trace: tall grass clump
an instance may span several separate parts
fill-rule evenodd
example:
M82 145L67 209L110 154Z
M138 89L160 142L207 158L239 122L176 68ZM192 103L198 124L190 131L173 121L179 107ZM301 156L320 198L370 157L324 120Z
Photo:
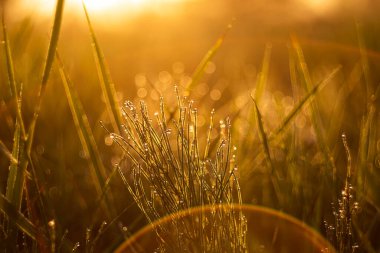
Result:
M140 209L150 223L163 217L193 207L211 205L215 208L211 215L200 217L200 221L189 224L173 219L173 226L181 231L175 242L162 239L174 232L161 227L155 228L160 242L159 252L246 252L246 222L243 214L233 208L234 203L242 203L239 184L237 178L237 167L235 154L231 142L231 132L229 119L220 121L219 139L212 141L211 136L214 126L214 111L211 112L209 128L204 147L200 147L198 133L198 112L192 101L188 101L179 95L177 90L178 116L168 123L164 101L161 97L159 111L154 113L153 117L149 114L147 105L142 101L138 108L131 102L126 102L123 108L124 119L122 136L111 132L111 137L124 150L124 156L118 167L120 175L125 185ZM211 233L203 233L210 226L214 226ZM218 209L216 207L223 204L226 208Z

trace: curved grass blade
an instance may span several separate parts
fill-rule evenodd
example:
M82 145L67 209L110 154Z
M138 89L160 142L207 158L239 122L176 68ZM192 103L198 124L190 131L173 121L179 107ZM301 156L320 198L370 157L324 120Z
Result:
M19 229L34 240L37 240L42 237L42 238L46 240L46 238L47 238L45 234L41 234L41 231L22 214L18 211L17 210L15 206L10 203L4 195L0 194L0 210L8 217L9 221L13 222Z
M94 56L97 68L97 71L100 83L106 103L106 106L109 113L109 116L111 120L114 131L121 133L122 131L121 127L122 123L121 111L117 101L115 88L108 68L106 64L104 55L99 45L86 7L84 1L82 1L83 7L88 25L92 42Z
M228 32L232 27L232 24L229 24L224 32L217 40L204 56L192 75L192 76L191 80L189 84L187 84L186 90L191 90L200 80L204 73L204 70L209 62L214 56L224 41L225 38Z
M26 137L26 133L23 120L22 117L21 108L21 104L19 98L19 94L17 90L15 78L14 67L9 41L8 35L4 18L4 12L3 10L2 17L2 24L4 40L6 63L8 77L8 81L10 86L11 93L15 100L17 106L16 113L16 117L20 125L21 135L24 140Z

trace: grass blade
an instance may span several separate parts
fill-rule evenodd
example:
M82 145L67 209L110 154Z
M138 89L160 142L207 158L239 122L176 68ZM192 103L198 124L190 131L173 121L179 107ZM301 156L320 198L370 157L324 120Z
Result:
M271 170L271 173L275 172L274 171L274 166L271 158L268 140L267 135L265 132L263 124L262 117L260 112L256 101L252 98L254 104L254 108L256 119L257 125L259 132L259 136L262 143L264 149L264 153L267 161L268 166Z
M101 156L94 138L93 133L91 129L90 124L75 89L64 68L62 62L57 53L57 62L59 69L59 71L66 95L78 135L79 135L82 146L85 152L89 157L90 164L91 168L91 174L94 180L96 189L100 200L104 194L106 205L104 205L106 211L111 218L114 214L112 206L109 202L109 196L103 192L107 190L106 170L101 159Z
M84 2L82 2L89 29L92 42L93 48L94 57L96 62L98 76L106 103L106 106L109 113L109 116L111 120L114 131L120 133L122 132L121 128L122 122L121 111L117 102L116 93L113 81L112 81L109 70L106 64L104 55L100 47L95 34L87 9Z
M3 151L3 153L9 160L12 164L17 164L18 162L17 160L12 154L1 140L0 141L0 149L2 153Z
M30 237L35 240L39 240L37 239L43 237L41 238L47 239L46 235L42 234L41 233L36 226L32 223L22 214L18 211L17 210L15 206L10 203L4 195L0 194L0 210L7 216L9 221L13 222L18 228Z
M15 78L14 67L11 51L9 43L9 40L7 31L4 18L4 11L2 14L2 24L4 40L6 63L8 78L8 83L9 81L10 88L12 95L15 99L16 104L17 106L16 113L16 117L20 125L21 133L22 138L25 139L26 138L26 134L21 112L21 104L19 98L19 94L17 90Z
M21 208L23 196L23 192L25 183L25 179L26 169L27 160L25 156L25 141L21 137L21 131L17 119L14 132L13 141L12 155L17 161L17 163L11 163L9 167L9 171L7 179L6 193L6 197L12 207L14 207L17 213ZM17 241L17 230L15 227L15 222L13 221L13 217L9 217L10 224L7 230L10 241ZM3 208L8 208L7 203L5 203Z
M7 180L7 184L6 195L7 199L20 211L21 206L23 190L25 178L25 174L26 168L22 165L26 163L25 154L25 142L21 138L20 130L20 126L17 121L16 124L13 140L12 156L17 160L17 163L14 163L9 166L9 172Z
M191 82L187 85L186 89L189 90L193 89L195 85L199 82L204 73L204 70L209 62L214 56L224 41L225 37L230 29L232 28L232 24L229 24L224 32L217 40L204 56L192 75Z
M63 13L64 5L65 0L57 0L57 3L55 11L54 22L53 26L52 33L48 50L47 58L46 58L44 70L41 84L43 90L46 86L48 79L49 79L50 71L52 67L58 42L61 26Z
M282 203L280 195L280 187L278 181L278 176L274 166L273 161L271 157L268 139L264 129L262 118L261 114L257 105L257 102L252 98L254 104L254 108L259 135L261 142L263 146L265 159L267 163L267 166L270 168L271 172L269 176L270 180L271 183L276 197L279 202Z
M64 87L67 99L73 118L76 129L78 134L80 138L81 143L84 150L89 157L92 166L95 173L95 177L94 177L97 187L95 187L99 190L101 189L105 182L106 171L100 158L101 156L96 144L87 116L85 113L81 103L72 83L68 76L58 55L57 56L57 64L58 62L60 76Z
M258 79L256 84L256 88L253 97L256 102L254 103L260 104L261 99L266 87L269 71L271 56L272 45L271 44L267 44L265 50L262 66L260 73L258 75Z
M53 62L59 38L62 20L64 5L65 0L57 0L54 19L53 27L48 49L48 51L43 72L41 83L39 87L37 104L35 106L33 118L30 124L28 132L27 148L26 150L29 156L34 137L34 131L41 107L42 97L46 88Z

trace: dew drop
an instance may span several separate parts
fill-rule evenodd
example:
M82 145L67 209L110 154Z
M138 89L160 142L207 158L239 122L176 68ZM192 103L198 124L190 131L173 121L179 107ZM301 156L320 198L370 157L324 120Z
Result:
M80 244L78 241L74 246L72 250L72 252L76 251L80 246Z
M49 227L53 228L55 225L55 223L54 218L52 221L51 219L48 223Z

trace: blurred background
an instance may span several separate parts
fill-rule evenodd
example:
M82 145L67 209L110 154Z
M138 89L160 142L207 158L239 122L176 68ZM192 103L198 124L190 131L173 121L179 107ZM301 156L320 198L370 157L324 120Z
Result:
M164 95L169 107L175 107L174 85L179 85L180 91L192 98L200 111L199 127L206 129L211 108L216 108L216 122L229 116L233 119L233 142L237 145L242 190L244 202L272 207L293 215L324 233L323 220L334 220L331 203L337 203L344 183L347 161L340 134L346 133L353 157L354 171L358 168L361 135L370 105L377 107L377 99L369 100L377 89L380 78L380 22L378 18L380 2L375 0L307 0L265 1L243 0L239 1L217 0L85 0L91 20L114 82L120 104L126 100L136 101L147 100L152 113L157 109L160 93ZM87 157L82 149L57 70L53 70L44 98L33 150L33 156L41 173L41 190L49 200L49 216L56 221L59 237L68 231L67 237L73 242L84 242L87 227L97 230L105 219L101 210L93 211L97 202L88 169ZM295 120L294 127L297 139L295 148L288 143L287 137L272 146L273 159L284 175L284 194L288 197L285 203L279 203L273 198L262 162L256 159L261 148L256 125L251 123L252 106L250 95L255 89L262 69L265 52L271 51L266 86L260 106L267 133L274 130L305 93L292 87L291 60L291 36L297 37L302 49L314 85L322 80L337 66L343 66L336 78L321 91L317 98L327 145L338 171L325 171L326 166L308 110L304 110ZM81 1L67 0L65 8L58 50L78 93L90 122L106 168L109 173L120 158L120 151L99 123L109 124L92 51L91 41ZM23 113L27 126L31 119L52 25L55 0L14 0L4 2L4 15L10 37L17 81L23 84ZM373 250L380 250L380 242L375 238L380 226L379 211L380 195L376 189L379 164L380 142L375 132L373 141L374 151L367 164L373 180L368 179L358 200L363 208L360 230ZM146 223L139 212L119 178L115 178L111 183L120 224L127 226L132 234ZM11 151L14 126L12 111L15 106L11 100L4 59L0 63L0 138ZM186 93L186 86L199 63L214 43L224 35L223 43L206 67L202 79L190 92ZM104 249L121 240L115 231L107 231L98 241L98 249ZM0 155L0 190L5 193L8 161ZM321 181L332 188L323 192L321 202L316 201L313 192L319 192ZM362 68L364 60L368 65L368 72L365 79ZM288 167L297 168L291 176L286 173ZM374 129L379 120L374 116ZM288 155L289 148L294 155Z

